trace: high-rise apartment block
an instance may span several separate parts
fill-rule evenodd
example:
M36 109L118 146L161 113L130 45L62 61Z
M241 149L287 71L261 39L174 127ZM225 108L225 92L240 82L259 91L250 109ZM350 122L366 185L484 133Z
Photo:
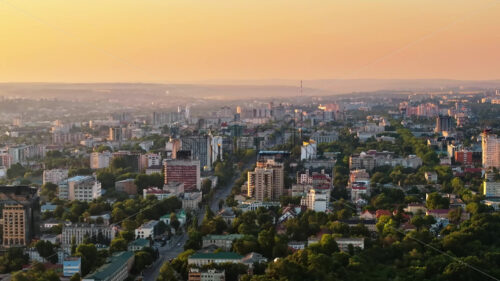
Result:
M169 159L176 159L177 157L177 150L178 152L181 148L181 141L178 139L176 139L170 138L169 142L167 142L165 146L166 158Z
M31 239L39 235L39 199L37 195L37 190L26 186L0 186L0 203L2 211L2 216L3 222L2 227L3 235L2 244L4 247L25 246L31 242Z
M192 189L201 190L200 167L200 160L164 160L164 167L165 185L173 183L183 183L185 190L194 190Z
M67 188L68 201L69 200L91 201L100 197L102 193L101 187L101 183L92 176L76 176L67 180L67 185L59 185L60 191L58 192L62 192L61 188Z
M486 130L481 134L482 140L482 162L483 168L487 169L492 168L500 168L500 139L496 135L490 133L492 131Z
M109 167L112 156L111 152L107 151L103 151L105 152L95 152L91 153L90 158L90 165L91 169L100 169Z
M185 137L181 139L182 146L182 150L187 150L191 152L192 159L199 160L201 168L210 170L212 164L210 160L211 158L211 145L209 136L192 136L188 137Z
M53 169L51 170L44 170L43 173L43 184L48 183L58 184L68 178L68 170L66 169Z
M270 199L276 201L280 198L283 192L284 184L284 169L282 163L278 163L272 160L267 160L266 162L262 161L257 162L257 166L253 172L248 172L248 189L247 187L248 196L253 197L259 201L263 201L266 199Z
M108 140L118 142L128 139L129 134L127 128L125 127L112 127L110 128L109 129L109 133Z
M436 119L436 123L435 132L439 133L444 132L448 132L452 130L452 117L448 116L439 115Z

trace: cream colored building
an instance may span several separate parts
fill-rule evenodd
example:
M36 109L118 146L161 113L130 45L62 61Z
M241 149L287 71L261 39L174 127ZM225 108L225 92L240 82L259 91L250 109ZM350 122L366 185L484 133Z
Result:
M270 199L276 201L282 196L284 185L284 171L283 164L276 162L272 160L267 160L267 162L262 162L264 161L257 162L257 166L253 172L248 172L248 187L247 192L248 196L252 197L259 201L264 201L264 199Z
M496 135L492 134L485 130L481 135L482 139L482 164L484 169L493 168L500 168L500 140Z

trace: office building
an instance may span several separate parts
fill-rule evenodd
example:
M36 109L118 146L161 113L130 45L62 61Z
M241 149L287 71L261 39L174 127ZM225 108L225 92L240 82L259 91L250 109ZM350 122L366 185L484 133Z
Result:
M82 223L76 223L78 224L64 225L62 231L61 242L64 248L70 246L73 238L74 237L76 244L81 244L85 237L96 241L96 243L101 244L108 245L115 236L115 230L111 226L103 225L92 224Z
M66 169L53 169L51 170L44 170L43 173L43 184L48 183L58 184L68 178L68 170Z
M210 160L211 159L210 138L209 136L192 136L188 137L182 137L181 142L182 150L187 150L191 152L192 159L200 161L200 168L207 170L211 170L212 164Z
M283 192L284 184L284 168L282 163L278 163L272 160L268 160L266 161L261 161L257 162L257 166L253 172L248 172L248 181L247 192L248 196L253 198L259 201L263 201L266 199L270 199L274 201L278 201L281 196Z
M481 134L482 140L482 162L483 168L487 169L494 168L500 169L500 139L494 134L492 134L490 130L486 130Z
M100 197L102 193L101 187L101 183L92 176L76 176L67 180L68 192L68 200L91 201Z
M39 236L39 227L40 215L39 198L37 195L37 190L26 186L0 186L0 208L2 209L2 213L3 225L2 223L3 238L2 243L3 247L24 246L28 245L34 237Z
M201 190L200 167L200 160L164 160L164 175L165 179L164 184L167 185L171 183L180 183L184 184L184 190Z
M95 152L91 153L90 158L90 168L93 169L100 169L109 167L111 160L112 156L111 152L107 151L103 151L105 152Z

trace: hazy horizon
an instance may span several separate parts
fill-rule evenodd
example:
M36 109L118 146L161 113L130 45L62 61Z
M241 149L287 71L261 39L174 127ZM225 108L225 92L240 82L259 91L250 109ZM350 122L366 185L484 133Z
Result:
M70 1L51 0L36 2L26 0L0 1L0 24L10 27L0 31L4 42L0 47L0 82L42 82L71 83L83 82L180 83L211 83L226 81L366 79L414 79L495 80L500 79L498 64L500 60L500 37L498 33L500 6L497 1L420 1L416 2L389 0L373 1L317 1L313 3L297 0L243 2L222 0L215 3L197 0L177 1Z

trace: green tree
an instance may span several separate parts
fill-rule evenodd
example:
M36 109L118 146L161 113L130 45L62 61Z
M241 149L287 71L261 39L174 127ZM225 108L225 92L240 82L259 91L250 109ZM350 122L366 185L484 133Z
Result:
M159 281L180 281L180 279L178 278L176 273L173 268L170 264L169 262L165 262L160 269L159 275L158 276L156 280Z
M134 266L133 265L134 272L139 273L143 270L154 261L154 258L150 252L146 251L139 251L135 253Z
M51 201L55 198L57 194L58 187L57 185L50 182L46 182L48 183L43 184L41 188L41 195L47 198L48 198L49 201Z
M81 269L82 275L86 275L90 272L95 268L97 264L97 260L98 256L97 249L94 244L90 243L86 244L80 244L76 249L76 256L80 256L82 260L81 263Z
M107 170L108 169L102 169L97 171L97 179L100 183L101 182L103 188L110 188L114 187L115 183L115 175Z
M81 281L81 277L79 273L75 273L70 279L70 281Z
M109 249L109 251L112 255L112 253L122 251L126 251L127 249L128 243L125 239L120 237L117 237L112 240Z
M443 197L436 192L435 192L428 195L426 202L427 209L431 210L438 209L448 209L449 207L449 199L444 197Z
M7 171L7 177L10 179L18 178L19 177L23 177L26 172L26 170L21 164L17 163L16 164L12 164L10 168Z
M39 240L35 245L35 247L40 255L42 257L54 264L58 262L58 257L55 251L54 252L54 247L52 243L48 241Z

